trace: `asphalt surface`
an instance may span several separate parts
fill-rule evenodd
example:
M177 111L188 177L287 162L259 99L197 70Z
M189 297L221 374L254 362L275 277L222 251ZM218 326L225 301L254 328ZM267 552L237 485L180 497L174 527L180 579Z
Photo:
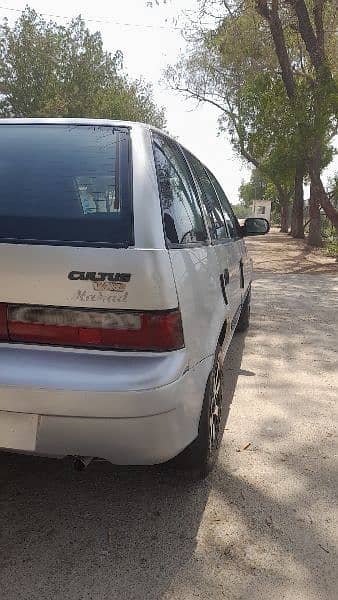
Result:
M93 463L83 474L73 473L68 462L4 454L0 454L0 595L7 600L104 600L218 600L224 598L231 600L336 600L338 595L337 556L337 331L338 278L331 275L277 274L259 273L254 283L252 325L248 334L235 336L225 367L227 389L225 401L229 410L218 467L207 481L196 484L180 481L158 469L115 468L105 463Z

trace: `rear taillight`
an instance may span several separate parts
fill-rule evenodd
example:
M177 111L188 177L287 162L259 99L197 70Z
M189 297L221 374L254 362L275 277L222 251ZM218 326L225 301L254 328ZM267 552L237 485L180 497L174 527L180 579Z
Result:
M181 349L184 345L181 317L179 309L167 311L144 312L96 310L20 305L8 305L0 304L0 340L4 341L90 348L98 348L116 350L165 351Z
M8 340L7 317L7 305L2 303L0 303L0 341Z

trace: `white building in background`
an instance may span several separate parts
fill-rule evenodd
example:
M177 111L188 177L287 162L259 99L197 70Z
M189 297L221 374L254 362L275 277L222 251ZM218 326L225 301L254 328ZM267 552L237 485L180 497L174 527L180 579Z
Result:
M257 217L261 217L267 219L270 223L271 213L271 201L269 200L254 200L252 205L251 208L252 215L251 216Z

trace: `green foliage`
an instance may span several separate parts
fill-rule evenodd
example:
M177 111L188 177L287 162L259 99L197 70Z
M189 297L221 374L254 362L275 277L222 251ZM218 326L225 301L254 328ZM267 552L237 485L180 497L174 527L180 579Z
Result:
M257 12L255 0L232 0L228 3L206 0L200 0L200 7L207 10L217 4L224 9L224 16L214 29L204 30L198 26L192 35L189 51L176 66L167 70L167 77L172 86L201 101L210 103L220 109L219 128L221 132L227 132L236 151L257 168L266 181L270 181L274 196L277 188L279 197L288 198L293 187L296 168L307 174L307 153L320 139L320 163L321 169L331 161L333 151L330 141L337 125L338 91L330 73L337 73L338 55L338 43L335 34L337 18L333 0L326 0L324 7L325 40L328 60L319 82L300 34L295 13L290 2L278 4L281 22L296 88L295 101L291 104L286 92L270 29L266 20Z
M296 166L305 168L305 155L304 148L321 135L323 152L322 168L328 164L333 156L329 141L336 125L337 103L338 97L335 93L335 87L330 78L323 75L320 85L314 85L314 74L297 29L294 15L288 6L281 10L285 37L294 75L296 90L296 105L291 106L285 89L270 32L265 22L257 13L253 2L247 1L233 2L233 8L237 8L236 17L226 15L218 28L204 37L209 49L213 51L222 73L228 75L222 79L236 111L239 127L234 127L226 112L223 116L223 121L233 135L232 141L239 153L244 146L250 156L256 158L262 172L276 183L291 187ZM327 37L330 41L335 38L333 30ZM331 56L333 60L335 50L331 42Z
M160 127L165 127L164 111L156 106L153 99L151 87L141 80L130 80L123 71L123 56L118 50L114 55L104 51L100 32L90 33L80 15L67 26L63 26L51 21L47 22L31 8L27 7L11 29L6 19L0 27L0 116L35 117L89 117L144 121Z
M250 216L250 212L249 208L245 205L241 203L239 204L232 204L232 207L234 212L238 219L242 219L247 217Z
M287 188L292 186L295 165L299 159L298 144L294 121L290 112L287 99L279 73L272 42L266 27L262 26L262 20L257 14L252 3L244 1L242 10L237 11L236 18L227 15L216 29L197 33L191 44L191 49L188 55L184 56L176 67L168 69L167 76L172 86L185 92L191 96L215 105L220 109L219 128L220 132L228 132L234 148L242 157L258 167L263 177Z
M303 155L296 125L290 112L286 96L280 79L267 73L261 73L242 85L238 91L237 102L240 109L241 121L243 132L242 136L246 147L250 155L258 158L261 174L275 183L291 187L295 170L298 163L303 163Z
M338 257L338 243L337 239L328 239L330 240L326 240L325 245L326 251L328 256L334 258Z
M338 242L335 228L328 218L322 215L321 224L321 229L325 247L327 251L328 256L334 257L338 257ZM338 210L338 172L332 177L331 177L328 183L328 192L332 205Z
M242 181L240 188L239 187L240 204L234 206L234 208L236 215L242 217L249 216L251 212L251 207L254 200L269 200L271 203L271 219L272 223L280 223L280 215L279 217L280 208L277 190L272 182L267 178L262 176L261 172L257 169L253 169L251 175L250 180L247 182Z
M261 174L259 170L253 169L251 174L250 181L242 183L239 189L239 193L241 201L243 205L249 208L252 204L254 200L260 199L265 200L272 200L276 194L276 192L271 183L264 178Z

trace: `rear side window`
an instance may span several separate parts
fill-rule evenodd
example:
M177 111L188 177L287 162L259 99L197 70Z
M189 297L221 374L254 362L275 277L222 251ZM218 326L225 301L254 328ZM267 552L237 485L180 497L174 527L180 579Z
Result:
M158 179L159 190L162 209L164 229L167 241L172 244L184 245L192 243L205 242L207 238L207 234L193 181L189 169L181 152L177 145L168 139L157 134L153 134L154 150L154 155Z
M236 218L233 212L230 204L223 190L213 174L208 171L209 176L216 191L221 204L224 217L230 236L234 238L242 237L240 231L240 227Z
M37 243L84 244L127 246L133 244L133 223L129 169L129 134L127 129L92 125L0 125L0 241L21 241Z
M221 241L228 238L228 233L226 227L221 207L215 190L203 165L194 156L187 152L188 158L200 187L202 194L205 207L209 218L210 228L210 232L212 239Z

